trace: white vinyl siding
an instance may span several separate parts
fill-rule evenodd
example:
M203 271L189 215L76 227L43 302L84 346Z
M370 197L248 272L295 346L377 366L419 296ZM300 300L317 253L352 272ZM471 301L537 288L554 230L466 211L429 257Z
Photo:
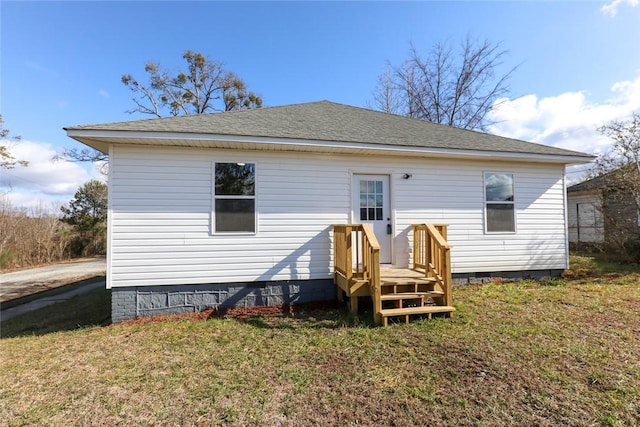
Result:
M448 224L448 239L452 247L452 269L454 273L517 271L566 268L566 237L564 214L563 167L558 165L530 164L509 164L508 169L518 176L515 183L517 232L504 234L486 234L484 230L484 188L483 171L491 168L496 170L507 169L506 165L475 162L438 161L423 170L404 168L414 176L406 181L395 180L397 186L391 189L395 199L395 227L400 232L404 232L396 246L404 240L413 241L409 228L412 223L425 222ZM401 247L396 250L396 264L407 265L409 261L408 248ZM435 184L431 189L429 183Z
M330 279L332 275L331 225L353 222L351 184L353 173L389 174L394 238L392 254L394 264L401 266L409 263L411 243L410 223L449 223L449 240L452 245L453 272L511 271L566 268L563 178L564 167L560 165L421 159L407 157L334 155L183 148L117 146L112 149L110 171L110 286L135 286L307 279ZM255 162L259 171L256 183L256 235L219 235L212 233L212 162L236 162L240 157ZM484 174L485 170L508 170L517 175L516 188L517 234L487 235L484 231ZM403 180L405 172L413 176Z

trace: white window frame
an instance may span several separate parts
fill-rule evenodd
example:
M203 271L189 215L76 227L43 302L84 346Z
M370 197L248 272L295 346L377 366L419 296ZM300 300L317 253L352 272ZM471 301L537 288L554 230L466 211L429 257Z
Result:
M243 236L254 236L258 234L258 164L255 160L241 159L231 159L221 158L212 161L211 170L211 193L212 197L211 214L211 222L210 227L211 231L211 235L226 236L232 236L236 235ZM225 163L248 164L254 165L254 195L216 195L215 188L215 181L216 163ZM254 231L216 231L216 200L224 200L222 199L233 200L237 200L241 199L248 200L254 200Z
M506 171L484 171L483 176L483 187L482 185L484 208L484 230L485 234L517 234L517 215L516 202L517 198L516 193L516 175L514 172ZM509 175L512 177L513 193L513 201L487 201L487 177L489 174L500 175ZM488 204L496 205L497 204L513 206L513 231L488 231Z

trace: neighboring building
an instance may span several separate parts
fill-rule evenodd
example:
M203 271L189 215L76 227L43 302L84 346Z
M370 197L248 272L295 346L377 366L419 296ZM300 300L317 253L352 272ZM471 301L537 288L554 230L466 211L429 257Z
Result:
M603 249L618 249L626 242L640 237L640 211L631 193L620 186L620 169L611 172L568 187L567 194L569 242L578 246L593 246Z
M601 245L604 241L604 221L602 213L602 191L593 189L586 189L579 187L581 183L567 188L567 203L568 231L569 241L571 244Z
M332 225L364 222L372 224L380 246L380 262L407 268L412 256L411 224L426 223L447 224L453 276L458 282L476 277L558 274L569 266L565 201L565 165L589 162L591 155L436 124L375 111L322 101L311 103L232 112L69 127L67 135L109 155L109 200L107 286L112 290L113 322L144 315L230 306L312 301L335 298Z

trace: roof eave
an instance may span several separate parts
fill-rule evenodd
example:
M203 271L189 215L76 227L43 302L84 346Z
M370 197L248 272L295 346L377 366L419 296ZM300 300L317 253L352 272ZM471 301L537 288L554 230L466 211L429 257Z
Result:
M140 132L68 128L67 136L104 153L108 152L109 145L115 144L168 146L180 146L206 148L229 148L228 144L232 144L239 149L281 151L311 151L359 154L416 155L423 157L449 157L475 159L495 159L517 161L556 163L568 165L590 163L596 156L564 154L550 154L458 149L431 147L392 145L371 143L265 137L235 135L157 132ZM223 147L221 143L228 146Z

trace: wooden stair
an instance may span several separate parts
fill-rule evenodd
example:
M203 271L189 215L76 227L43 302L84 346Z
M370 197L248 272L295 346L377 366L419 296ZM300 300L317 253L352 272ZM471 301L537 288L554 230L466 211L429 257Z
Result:
M432 313L447 313L449 314L455 311L455 308L451 306L442 306L435 305L431 306L412 307L389 309L383 309L379 312L382 317L383 326L387 326L389 317L398 317L403 316L406 323L409 323L409 319L411 315L427 315L430 320Z
M437 279L425 277L423 273L408 269L400 269L389 266L381 266L380 275L380 306L377 314L381 318L382 324L386 327L389 318L398 317L404 317L405 322L409 322L411 315L426 315L430 318L433 313L452 313L456 308L446 305L444 300L445 292L441 289Z
M388 294L381 294L381 301L398 301L417 299L425 299L444 296L444 292L438 291L430 291L426 292L411 292Z
M411 268L394 268L393 266L380 264L380 246L370 224L341 224L333 226L334 238L334 282L337 286L337 294L339 301L345 296L350 298L351 313L358 313L358 298L363 297L371 297L373 301L374 322L378 324L388 325L388 318L403 317L407 323L412 315L425 315L430 318L433 313L443 313L451 317L455 310L452 299L451 278L450 245L446 242L447 226L440 224L412 224L413 236L413 259Z

